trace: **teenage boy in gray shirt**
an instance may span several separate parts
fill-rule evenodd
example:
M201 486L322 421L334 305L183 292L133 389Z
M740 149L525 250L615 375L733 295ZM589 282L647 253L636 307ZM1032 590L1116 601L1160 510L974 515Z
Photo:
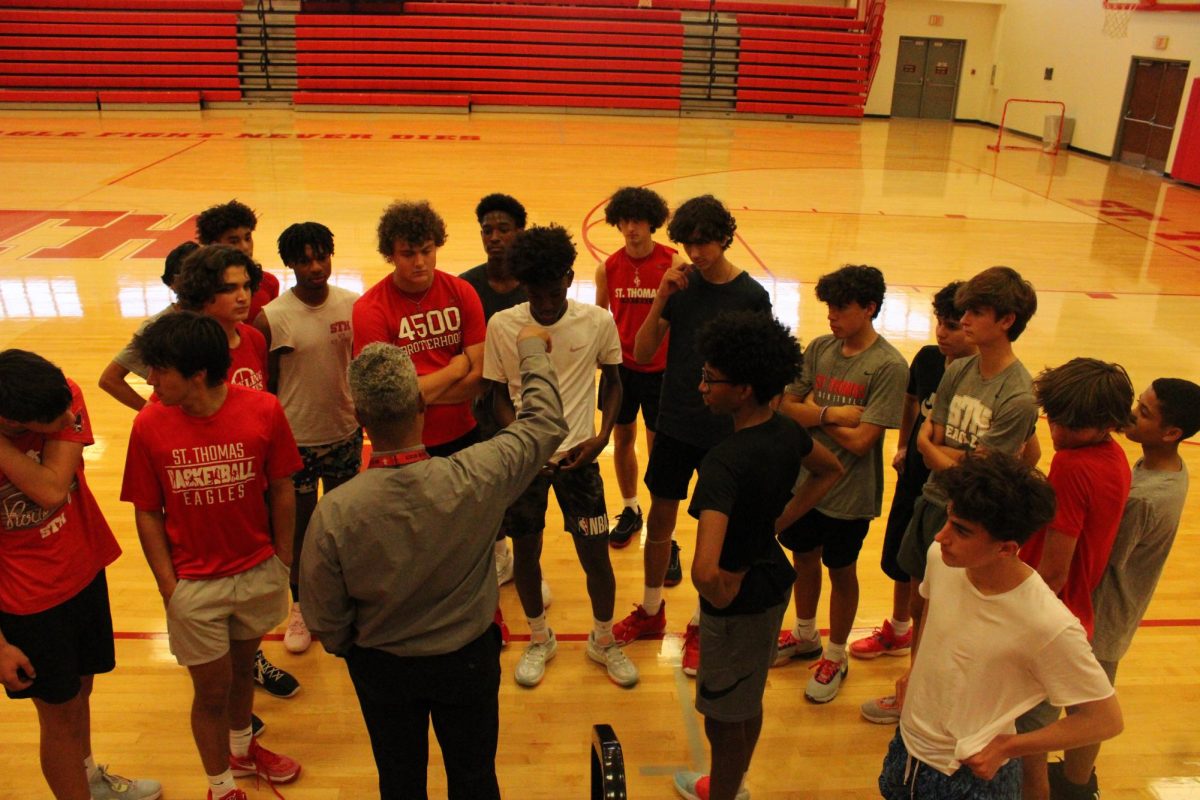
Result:
M812 702L825 703L835 698L848 669L846 644L858 607L857 559L871 520L881 514L883 482L883 433L900 425L909 370L905 358L873 328L873 320L878 316L886 290L883 274L875 267L849 265L821 277L816 286L816 297L827 306L831 334L817 338L806 348L800 380L788 387L779 410L810 430L814 439L834 452L845 474L815 507L779 534L781 543L793 551L797 578L794 586L797 620L795 629L780 636L778 664L796 658L822 655L821 642L815 619L821 588L822 562L829 571L831 587L829 641L804 694Z

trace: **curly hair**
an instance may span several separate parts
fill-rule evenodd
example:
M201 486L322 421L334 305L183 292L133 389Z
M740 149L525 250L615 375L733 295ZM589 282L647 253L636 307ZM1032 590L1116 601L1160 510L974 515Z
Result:
M1188 439L1195 435L1200 428L1200 386L1188 380L1176 378L1160 378L1153 381L1151 386L1156 396L1164 426L1177 427L1183 431L1179 441Z
M718 370L734 383L750 385L758 402L765 405L800 374L802 355L801 346L789 329L768 313L742 310L722 312L704 325L698 334L697 348L707 363Z
M616 225L622 221L644 221L648 223L652 233L662 226L670 215L667 203L659 194L647 188L627 186L618 189L612 196L605 209L605 222L610 225Z
M493 193L482 198L477 205L475 211L478 223L482 224L484 217L491 212L501 212L510 216L518 228L524 228L527 221L526 209L520 202L510 195L499 193Z
M367 346L351 361L348 371L349 388L358 417L368 430L382 424L406 422L421 411L421 396L414 365L407 352L392 344L377 342Z
M65 376L61 369L41 356L25 350L10 349L0 352L0 417L18 423L52 423L72 406L72 394Z
M201 311L207 303L225 288L224 273L228 267L244 267L250 282L250 292L257 290L262 278L262 269L257 263L238 249L224 245L206 245L196 250L184 259L173 285L181 307L193 311Z
M1053 519L1056 508L1055 492L1043 473L1034 468L1026 466L1013 456L997 451L991 451L984 454L970 454L957 466L934 474L934 482L943 489L949 499L949 513L979 525L994 539L1022 544Z
M671 240L680 244L719 242L725 250L731 245L737 228L736 220L720 201L713 196L707 194L687 200L677 209L668 226L668 235Z
M180 311L162 316L134 337L134 349L141 361L149 367L175 369L185 378L190 378L203 370L206 374L205 381L209 387L219 386L226 378L232 359L227 336L217 321L205 315L189 311Z
M1133 420L1131 409L1135 393L1127 372L1121 365L1092 358L1077 357L1060 366L1043 370L1034 380L1033 388L1036 400L1051 422L1073 429L1095 428L1125 429Z
M277 242L279 254L283 263L289 267L306 261L305 247L311 248L312 256L319 260L334 255L334 238L332 232L325 226L316 222L305 222L292 224L280 234Z
M397 201L387 207L381 217L377 227L378 251L386 258L390 259L397 244L403 242L415 246L419 246L431 240L437 248L443 246L447 237L445 223L442 217L425 201L411 202Z
M873 302L875 306L872 319L878 317L886 291L886 285L882 272L875 267L864 265L846 265L834 272L821 276L814 290L819 301L841 309L853 301L864 309Z
M566 229L551 222L548 226L534 226L519 233L507 253L510 272L521 284L535 286L545 285L560 280L570 273L577 254L571 235Z
M942 319L953 320L957 321L961 318L962 314L955 304L956 293L963 281L955 281L946 285L935 294L932 303L935 316Z
M200 213L196 221L197 238L202 245L217 242L224 233L230 230L245 227L253 231L257 224L257 217L250 207L234 199L229 202L212 206Z
M959 288L955 298L955 305L961 311L977 311L984 308L992 309L997 319L1013 312L1015 320L1006 333L1010 341L1015 341L1025 329L1028 322L1037 311L1037 298L1033 285L1022 278L1016 270L1005 266L996 266L987 269L974 276Z
M186 257L198 249L200 245L193 241L186 241L175 247L167 256L164 263L164 270L161 276L162 281L168 288L173 288L174 282Z

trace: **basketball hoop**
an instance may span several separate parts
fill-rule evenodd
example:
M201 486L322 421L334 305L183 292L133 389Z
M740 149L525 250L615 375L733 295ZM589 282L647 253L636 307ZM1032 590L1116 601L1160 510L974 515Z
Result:
M1126 38L1128 34L1128 25L1133 13L1140 8L1140 2L1104 2L1103 6L1105 15L1102 31L1105 36L1113 39Z

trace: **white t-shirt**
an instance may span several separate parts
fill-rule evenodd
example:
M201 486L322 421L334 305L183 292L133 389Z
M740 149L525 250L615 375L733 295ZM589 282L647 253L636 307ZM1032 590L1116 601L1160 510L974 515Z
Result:
M347 369L351 356L353 306L358 294L330 284L327 300L319 306L309 306L298 299L292 291L286 291L263 308L271 329L271 351L286 347L292 351L281 354L278 381L278 395L298 445L310 447L341 442L353 435L358 427L348 386Z
M1056 706L1070 706L1104 699L1115 693L1092 653L1082 625L1035 572L1016 588L998 595L983 595L970 583L965 569L948 567L942 559L939 543L934 542L928 550L928 566L919 592L929 600L928 613L902 711L900 729L908 754L948 775L956 772L962 760L980 752L996 735L1015 732L1015 718L1047 698Z
M551 335L552 345L549 357L555 369L569 434L554 457L559 457L581 442L595 436L596 388L597 367L601 365L618 365L622 363L621 345L613 318L606 309L569 299L567 309L562 318L547 328ZM495 314L488 322L486 338L483 378L507 384L514 406L519 410L521 382L516 336L524 326L536 323L526 302Z

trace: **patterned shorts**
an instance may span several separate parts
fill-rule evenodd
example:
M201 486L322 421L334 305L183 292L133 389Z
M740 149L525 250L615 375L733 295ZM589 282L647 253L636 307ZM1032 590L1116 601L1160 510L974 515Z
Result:
M889 746L878 781L881 796L887 800L910 800L915 797L924 800L1020 800L1022 775L1020 759L1009 759L988 782L974 775L968 767L963 766L949 776L910 756L898 728Z
M608 521L604 497L604 489L599 466L594 462L576 470L568 471L555 471L552 476L540 474L506 511L502 529L512 538L542 533L545 525L549 491L553 487L568 532L577 537L608 536Z
M363 435L361 427L349 439L330 444L298 447L303 463L302 468L292 476L295 491L300 494L315 493L320 479L333 480L344 482L354 476L360 470L363 444Z

